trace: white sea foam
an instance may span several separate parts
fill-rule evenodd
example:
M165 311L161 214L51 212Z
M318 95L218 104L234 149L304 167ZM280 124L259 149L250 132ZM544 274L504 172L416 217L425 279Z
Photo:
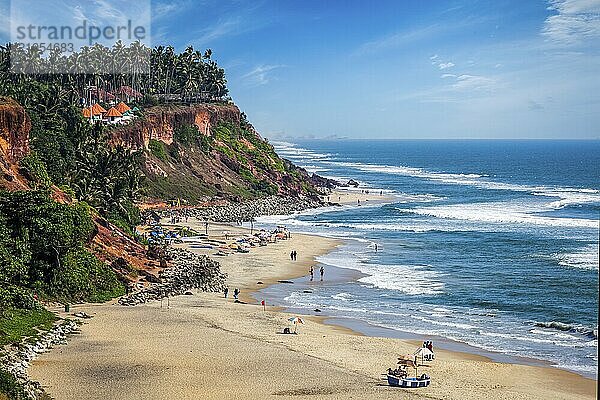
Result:
M435 295L443 293L444 285L439 279L442 275L438 272L434 271L427 265L384 265L367 263L368 259L364 253L350 252L346 249L342 249L316 259L319 262L337 267L357 270L367 275L357 281L370 286L378 288L398 291L410 295Z
M407 211L417 214L431 216L438 218L483 222L487 223L508 224L527 224L551 226L583 228L597 228L598 224L596 220L573 218L563 218L537 215L538 209L529 204L510 203L504 202L491 202L489 203L480 203L458 204L428 207L418 207Z
M331 296L332 299L343 301L347 302L347 301L353 297L351 294L345 292L341 292Z
M361 272L368 274L369 276L359 279L359 282L368 284L381 289L396 290L409 295L434 295L443 294L444 284L436 279L440 275L422 266L388 265L377 265L369 264L368 267L361 268Z
M489 180L487 175L483 174L469 173L458 173L434 172L419 168L403 166L398 166L371 164L365 163L343 162L327 161L326 164L334 165L356 169L361 171L397 175L417 177L450 184L467 185L474 186L485 189L498 190L505 190L521 192L527 192L539 196L549 197L559 199L548 204L548 207L555 209L562 208L568 205L600 202L600 190L585 188L570 188L526 185L506 183Z
M316 161L321 160L326 160L332 157L334 154L314 152L315 151L299 147L294 144L286 142L272 142L276 152L285 158L290 158L294 160L312 160Z
M571 253L555 253L551 256L558 261L559 265L574 268L593 270L598 270L600 261L599 256L600 249L598 243L590 244L579 250Z

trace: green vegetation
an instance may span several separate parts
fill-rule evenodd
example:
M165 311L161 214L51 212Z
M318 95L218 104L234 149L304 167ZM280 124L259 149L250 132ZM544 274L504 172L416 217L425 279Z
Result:
M37 189L44 188L48 188L51 186L52 182L50 178L46 169L46 165L42 162L35 152L32 152L20 161L20 167L24 173L31 183L33 187Z
M2 94L14 98L27 109L39 105L45 105L47 100L56 98L70 105L78 104L79 98L89 99L91 85L97 87L98 91L94 89L93 95L101 98L106 91L119 91L127 96L140 92L143 96L139 105L155 105L161 102L222 102L228 100L225 73L212 58L212 52L209 48L203 53L190 46L180 53L176 53L172 46L158 46L152 50L137 42L125 47L121 42L117 42L111 49L98 44L91 47L84 47L79 52L63 53L53 49L48 57L42 57L42 52L37 50L35 45L28 49L20 44L8 44L0 47L0 80L3 84ZM25 73L10 73L11 60L14 70ZM70 151L57 145L55 151ZM57 111L50 107L49 111ZM109 70L114 73L105 73Z
M26 399L29 398L21 385L19 385L13 375L0 369L0 400L8 399L7 400L13 399L17 400Z
M33 310L19 309L15 309L3 310L0 316L0 346L12 343L18 342L24 337L32 338L37 336L40 330L48 330L52 328L54 321L56 321L56 317L53 313L42 308L38 308Z
M59 203L50 198L50 190L31 190L33 191L0 192L0 346L20 342L25 339L34 340L41 330L49 330L56 319L55 315L41 307L38 298L68 303L81 301L100 302L124 294L124 287L111 268L99 260L84 247L95 233L96 227L92 220L91 207L82 201L73 205ZM0 370L0 392L10 398L22 398L22 389L11 375Z
M215 188L210 186L193 176L185 175L182 175L173 177L169 176L165 177L160 176L146 182L146 187L147 192L158 198L165 199L178 198L185 199L193 204L203 201L203 197L211 197L218 194Z
M112 270L85 249L85 245L95 233L95 226L91 218L89 205L82 203L72 205L60 204L51 199L47 191L28 191L26 192L0 193L0 281L2 288L0 299L2 308L17 308L32 309L36 304L30 300L35 292L40 297L67 302L72 301L101 301L123 293L124 289Z
M167 156L167 151L163 142L157 140L151 139L149 141L148 148L152 154L153 155L159 159L163 161L167 161L168 155Z
M213 127L211 136L201 134L196 126L180 126L175 129L173 144L167 146L162 142L150 141L149 150L158 160L175 165L180 165L181 169L164 177L154 176L146 182L146 190L148 195L159 198L181 198L195 204L204 197L217 195L234 196L240 198L249 198L279 194L278 184L284 181L306 194L313 194L315 190L310 184L306 183L306 177L294 165L278 156L272 146L258 135L242 114L242 120L239 125L229 122L222 122ZM226 184L207 185L197 173L194 166L202 166L204 162L196 150L205 155L212 154L210 158L217 158L231 171L225 180Z
M194 125L195 126L186 126L178 127L174 132L174 140L182 145L189 146L196 143L203 135L199 132L198 128Z

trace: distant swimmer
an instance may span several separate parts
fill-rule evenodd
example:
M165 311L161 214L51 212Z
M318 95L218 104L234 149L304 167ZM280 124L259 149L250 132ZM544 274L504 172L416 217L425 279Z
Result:
M378 252L378 244L375 243L374 246L376 252Z

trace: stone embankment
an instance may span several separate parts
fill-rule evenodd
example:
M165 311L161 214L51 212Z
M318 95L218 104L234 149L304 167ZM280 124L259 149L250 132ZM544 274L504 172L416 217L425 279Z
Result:
M221 273L219 263L206 256L198 255L189 251L181 249L177 249L168 247L165 251L168 259L170 259L172 266L162 271L159 275L160 283L153 283L148 287L125 296L119 299L119 304L126 306L133 306L160 299L185 294L193 289L197 289L208 292L218 292L224 290L226 275Z
M30 380L27 373L27 369L31 363L38 355L50 351L55 345L63 345L67 343L67 335L77 332L79 330L79 326L77 322L70 320L66 320L46 332L41 333L36 341L32 343L25 342L11 347L0 358L0 363L1 369L13 375L19 385L21 385L25 393L29 399L33 399L46 398L44 390L38 382Z
M238 203L233 203L222 206L205 207L188 210L188 214L195 217L200 220L227 223L251 221L260 216L279 215L287 215L307 210L324 206L324 203L310 198L299 198L272 196L270 197Z

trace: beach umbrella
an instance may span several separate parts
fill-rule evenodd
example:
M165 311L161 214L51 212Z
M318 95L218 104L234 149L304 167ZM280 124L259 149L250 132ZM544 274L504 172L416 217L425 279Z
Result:
M434 353L432 351L425 347L421 347L416 350L414 354L416 364L419 360L421 365L424 365L426 361L427 362L433 361L435 357Z

